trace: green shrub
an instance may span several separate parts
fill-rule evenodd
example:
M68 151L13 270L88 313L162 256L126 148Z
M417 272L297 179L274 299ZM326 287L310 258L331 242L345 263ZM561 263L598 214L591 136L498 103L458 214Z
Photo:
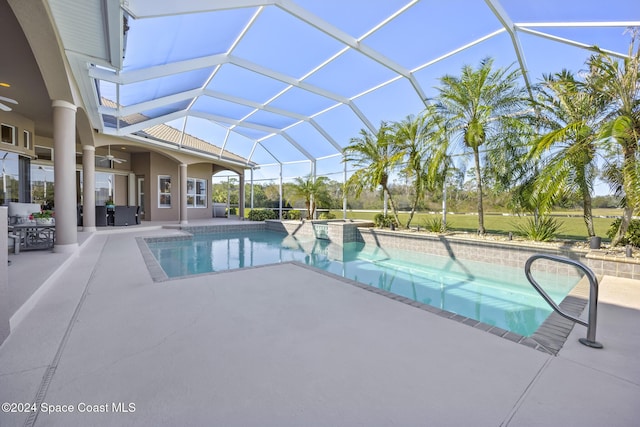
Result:
M228 210L228 216L231 215L237 215L237 208L233 207L230 207Z
M336 217L336 215L330 212L322 212L321 214L320 212L318 219L324 220L335 219Z
M249 213L247 218L251 221L263 221L269 219L276 219L277 217L276 213L272 210L268 209L252 209Z
M383 228L389 228L393 225L395 227L399 226L392 215L385 215L381 213L379 213L374 216L374 223L376 227Z
M640 247L640 220L631 220L627 231L620 243L620 245L624 245L629 244L636 247ZM607 236L610 240L614 238L620 226L621 220L622 219L618 218L613 221L607 231Z
M542 242L553 240L560 231L563 224L553 217L539 216L537 223L533 217L527 218L523 224L519 224L515 226L518 233L530 240Z
M301 212L298 210L289 210L287 214L287 218L293 220L299 220L301 217Z
M423 226L429 231L439 233L443 233L449 230L450 224L445 224L441 217L432 217L427 219L423 222Z

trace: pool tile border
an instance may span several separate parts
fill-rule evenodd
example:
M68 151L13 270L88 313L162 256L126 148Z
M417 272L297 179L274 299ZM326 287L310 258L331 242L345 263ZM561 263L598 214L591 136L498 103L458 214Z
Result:
M147 245L147 241L155 241L157 242L162 241L185 240L192 238L192 236L170 236L166 237L152 237L154 238L136 237L135 239L151 277L154 282L167 281L169 278L156 259Z
M342 282L385 297L463 324L539 351L556 356L564 344L575 324L554 312L548 317L531 337L526 337L492 325L426 304L387 291L327 272L299 262L291 261L292 264L314 271ZM588 282L583 278L559 305L565 311L577 317L585 308L587 301L584 297L585 287L588 296Z
M328 272L296 261L287 262L251 267L256 268L289 263L311 270L340 281L437 315L531 348L552 355L557 355L574 327L575 323L553 312L540 326L536 332L529 337L523 336L498 327L426 304ZM185 234L154 237L137 237L136 240L153 282L163 282L204 275L218 274L233 271L229 270L177 277L168 277L148 247L147 242L162 242L192 239L194 233L211 233L254 230L259 231L267 229L264 223L222 226L200 226L196 227L178 226ZM588 302L589 286L587 279L583 278L570 292L559 305L562 310L577 317L583 312Z

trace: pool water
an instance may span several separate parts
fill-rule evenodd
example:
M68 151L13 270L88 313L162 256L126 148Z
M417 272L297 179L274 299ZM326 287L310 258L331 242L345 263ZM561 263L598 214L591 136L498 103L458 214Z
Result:
M551 309L526 280L524 267L520 269L422 253L373 247L359 243L349 243L342 246L314 238L302 239L269 231L258 231L247 233L227 233L197 234L190 240L147 242L149 248L168 277L172 278L204 273L291 261L298 261L340 276L455 313L529 337L551 313ZM556 302L560 303L579 280L579 276L563 276L534 271L535 278Z

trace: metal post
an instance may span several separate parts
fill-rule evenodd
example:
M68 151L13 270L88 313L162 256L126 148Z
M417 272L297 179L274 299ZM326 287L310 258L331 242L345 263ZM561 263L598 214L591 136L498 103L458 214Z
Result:
M446 230L447 221L446 217L447 205L447 195L446 180L445 180L443 188L443 192L442 213L442 219L443 231Z
M250 185L250 206L253 211L254 205L254 170L252 167L250 170L251 187Z
M347 186L347 164L348 163L344 162L343 181L343 220L347 220L347 189L346 184Z
M316 179L316 161L314 160L310 161L311 171L311 175L312 183L315 183ZM313 194L311 194L310 197L310 206L309 210L312 217L315 216L315 198ZM310 219L314 219L316 218L312 218Z
M282 209L283 205L282 201L283 193L283 185L282 166L282 162L278 165L280 166L279 175L279 219L282 220Z

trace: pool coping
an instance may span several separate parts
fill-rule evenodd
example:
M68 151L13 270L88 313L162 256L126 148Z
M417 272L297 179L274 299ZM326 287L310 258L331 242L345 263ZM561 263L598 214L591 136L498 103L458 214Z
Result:
M297 261L288 261L212 272L174 277L169 277L160 265L148 246L146 241L164 241L189 240L193 238L193 234L184 230L182 235L171 235L155 237L136 237L136 241L153 282L167 282L195 277L220 274L248 268L257 268L285 264L293 264L362 289L463 324L524 346L552 355L557 356L575 325L573 321L566 319L553 311L530 337L525 336L467 317L445 310L350 279L323 270ZM589 297L589 284L587 278L583 277L572 289L558 306L565 312L576 317L582 313L587 305Z

